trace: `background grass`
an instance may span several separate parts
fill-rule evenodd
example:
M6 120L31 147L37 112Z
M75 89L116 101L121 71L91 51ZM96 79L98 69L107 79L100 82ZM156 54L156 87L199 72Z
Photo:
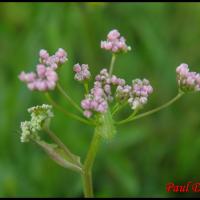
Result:
M150 109L160 105L175 96L177 92L175 69L182 62L188 63L192 70L199 71L200 55L200 4L196 3L0 3L0 10L0 113L0 196L5 197L72 197L82 196L81 180L79 176L68 170L63 169L50 160L41 150L33 144L20 144L20 122L28 119L27 107L48 102L40 92L30 92L23 83L21 83L17 77L21 70L32 71L38 61L38 51L42 48L46 49L52 54L60 47L66 49L70 59L61 70L60 77L62 84L78 103L83 97L83 87L73 80L72 65L78 62L88 63L93 74L97 74L102 67L108 67L110 60L110 54L99 48L100 39L105 39L109 30L117 28L126 39L128 44L132 46L133 51L118 57L114 73L124 78L130 83L132 79L145 77L150 80L154 88L154 92L144 110ZM171 107L151 116L120 127L116 136L111 142L104 142L103 146L99 152L94 168L94 189L97 197L117 197L176 196L185 195L195 196L199 194L180 194L166 193L166 183L171 182L182 184L192 181L200 181L199 167L200 163L200 109L199 105L200 95L196 93L186 95ZM93 133L91 128L70 119L66 119L63 115L55 110L56 116L52 123L52 127L63 140L73 151L84 158ZM62 97L56 91L53 95L60 104L73 111L70 106L66 104ZM124 111L120 117L125 117L128 111Z

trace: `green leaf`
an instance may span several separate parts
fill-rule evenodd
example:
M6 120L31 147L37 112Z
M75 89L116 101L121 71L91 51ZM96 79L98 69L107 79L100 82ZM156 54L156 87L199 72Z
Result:
M51 159L55 161L56 163L65 168L68 168L75 171L80 172L81 172L81 170L80 166L77 165L72 162L71 158L67 156L61 148L60 148L55 144L50 144L43 141L37 140L36 143L41 147L42 147L45 152L49 155ZM73 156L76 160L80 162L80 158L78 156L74 155Z
M98 121L99 119L99 124L96 128L96 132L102 136L102 137L106 139L110 139L115 135L116 131L114 124L114 119L113 121L112 116L110 110L109 110L105 113L100 115Z

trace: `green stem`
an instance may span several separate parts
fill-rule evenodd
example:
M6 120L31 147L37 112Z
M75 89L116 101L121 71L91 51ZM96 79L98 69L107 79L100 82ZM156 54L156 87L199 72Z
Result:
M49 136L59 147L63 149L66 154L71 160L74 164L78 165L80 168L82 167L78 161L77 163L77 161L73 155L70 151L65 145L56 135L57 134L53 134L55 133L49 129L50 128L44 127L44 131L46 131Z
M134 111L130 116L125 119L125 120L129 120L133 118L137 113L139 109L138 109L134 110Z
M86 159L84 163L83 171L82 176L84 191L84 196L87 197L91 197L95 196L93 194L92 174L92 168L96 155L98 148L100 144L101 138L100 134L97 132L95 132L91 143L90 146L89 150L87 154Z
M86 82L84 82L84 86L86 94L90 93L89 92L88 83Z
M115 60L116 60L116 56L113 52L112 56L109 70L109 76L111 77L113 72Z
M70 104L75 107L78 111L82 113L83 111L82 110L75 102L64 90L60 85L61 84L57 84L57 87L60 92L65 98L68 102L69 101Z
M184 94L183 92L179 92L175 97L168 102L159 107L149 111L136 116L134 116L130 118L130 116L126 119L115 123L119 125L122 124L132 121L133 121L140 118L144 117L157 112L167 107L176 101Z
M64 109L53 100L49 94L50 93L45 93L45 95L48 101L56 108L62 112L65 116L74 118L75 119L83 123L90 125L94 125L93 123L88 121L89 120L85 120L85 119L74 114L69 112Z
M118 112L127 105L127 102L124 102L124 103L118 106L117 107L112 113L112 115L116 114Z
M117 110L120 104L118 102L113 106L112 111L112 113L115 112L116 108Z

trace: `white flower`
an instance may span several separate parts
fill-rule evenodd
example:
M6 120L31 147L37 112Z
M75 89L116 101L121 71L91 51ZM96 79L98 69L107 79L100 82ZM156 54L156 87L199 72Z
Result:
M39 139L38 132L39 131L41 131L44 125L48 125L50 121L50 119L54 116L52 111L52 106L44 104L40 106L38 106L32 107L28 109L28 112L31 113L31 119L32 120L28 121L21 122L21 131L22 129L21 138L21 142L29 142L30 139Z

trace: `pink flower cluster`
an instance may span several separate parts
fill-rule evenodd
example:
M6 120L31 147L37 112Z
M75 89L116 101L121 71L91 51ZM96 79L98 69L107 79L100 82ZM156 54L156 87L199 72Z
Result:
M25 73L24 71L21 72L19 76L19 79L27 84L27 86L30 90L34 90L43 91L52 90L55 88L58 77L56 71L55 71L59 65L64 63L68 59L66 58L67 54L64 50L60 48L53 56L49 56L48 52L45 50L40 50L39 55L40 59L39 60L40 62L41 63L36 66L36 72Z
M139 80L141 79L136 79L132 81L132 88L130 94L130 99L129 97L128 101L132 109L138 109L143 107L143 105L147 103L149 94L151 94L153 92L153 88L152 87L147 79Z
M141 79L136 79L132 81L132 86L126 85L122 86L118 86L116 92L116 98L121 102L123 102L127 100L133 110L141 108L143 105L147 103L149 94L150 94L153 92L153 88L152 87L147 79L139 80Z
M91 93L87 95L85 99L81 101L81 105L84 110L84 113L83 113L87 118L91 117L93 112L97 112L102 113L106 112L108 107L108 104L105 98L105 95L101 85L100 82L96 82L95 81L94 86L91 90Z
M119 85L116 90L116 97L118 101L122 103L123 102L127 100L130 96L131 88L132 90L131 86L127 85L122 86L120 85Z
M95 78L94 86L91 90L90 94L86 96L86 98L82 100L81 105L84 110L84 115L89 118L90 117L91 117L93 112L97 112L102 113L106 112L108 108L108 102L113 100L112 94L111 92L112 86L117 86L126 84L124 80L117 77L115 75L109 76L107 69L102 69L98 75Z
M200 91L200 73L192 72L189 71L189 68L187 64L184 63L182 64L176 68L177 78L178 84L181 90L185 92L194 91Z
M80 82L88 80L91 76L91 74L89 70L89 68L87 64L81 64L83 65L77 64L75 64L73 68L74 72L76 73L74 79Z
M55 54L51 56L49 54L46 50L42 49L41 51L40 49L39 55L39 59L40 63L45 64L45 65L50 67L54 69L57 69L59 65L63 64L68 60L67 58L67 54L65 50L61 48L59 48Z
M100 72L95 78L96 81L101 83L103 89L105 94L108 101L112 101L113 100L111 88L113 86L119 86L119 85L123 86L125 84L125 80L117 77L118 76L113 75L110 77L108 72L106 68L105 68L100 71Z
M131 50L131 47L129 46L127 46L125 38L120 36L120 34L118 30L114 29L115 30L110 31L107 36L107 40L105 41L101 41L101 48L112 52L115 53L122 52L126 52Z

